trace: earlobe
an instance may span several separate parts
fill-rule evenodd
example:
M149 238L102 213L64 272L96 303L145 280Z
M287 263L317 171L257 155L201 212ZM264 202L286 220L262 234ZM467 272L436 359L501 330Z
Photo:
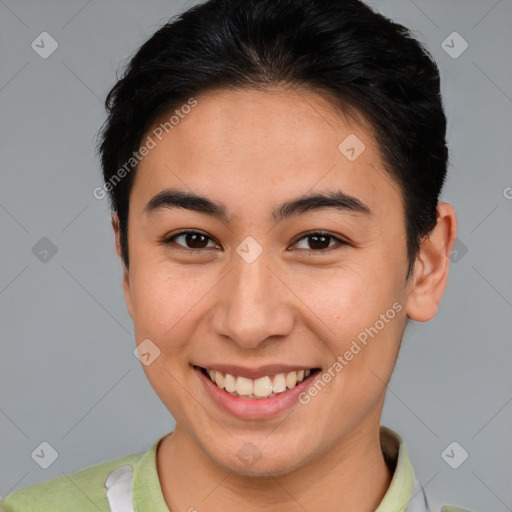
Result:
M117 254L120 259L122 265L123 273L123 290L127 307L128 312L131 318L133 318L132 311L132 307L131 292L129 274L128 270L126 267L122 254L120 238L120 223L119 218L117 212L112 213L111 223L114 231L115 241L115 249Z
M438 220L435 228L425 240L421 243L420 250L415 263L411 288L407 301L406 313L412 320L423 322L431 320L435 315L447 284L449 271L450 255L456 240L457 229L455 209L447 203L438 203Z

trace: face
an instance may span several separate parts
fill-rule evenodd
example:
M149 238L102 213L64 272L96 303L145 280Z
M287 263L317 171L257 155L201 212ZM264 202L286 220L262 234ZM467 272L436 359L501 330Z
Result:
M160 139L139 164L130 198L128 247L131 263L123 281L128 310L134 322L137 345L144 341L150 363L142 366L152 386L175 419L178 428L217 465L242 474L278 474L307 465L355 436L377 431L387 382L391 375L406 322L406 307L412 287L405 280L407 269L405 223L400 190L385 170L369 128L339 114L328 100L313 91L276 91L215 91L196 97L197 105Z

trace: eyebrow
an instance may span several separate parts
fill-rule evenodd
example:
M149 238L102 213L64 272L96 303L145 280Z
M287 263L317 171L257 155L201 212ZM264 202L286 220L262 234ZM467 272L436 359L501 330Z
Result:
M370 208L356 197L344 193L340 191L328 191L300 197L283 203L272 211L272 216L276 224L287 218L311 211L330 208L342 212L362 214L368 216L372 215ZM229 224L230 218L225 205L194 193L182 191L178 189L169 188L163 190L154 196L144 207L144 213L148 215L166 209L181 208L194 211L215 217Z

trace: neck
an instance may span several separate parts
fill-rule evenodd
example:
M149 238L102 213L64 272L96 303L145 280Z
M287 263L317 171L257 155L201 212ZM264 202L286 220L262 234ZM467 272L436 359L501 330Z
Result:
M165 501L171 511L198 509L202 512L218 510L233 512L242 509L248 512L258 512L264 509L278 509L283 512L294 512L301 508L307 510L322 510L326 512L345 510L364 512L375 511L390 485L391 473L382 455L378 428L360 428L344 437L335 445L314 460L286 474L251 477L227 471L215 464L183 429L176 425L173 434L164 438L160 444L157 454L157 468Z

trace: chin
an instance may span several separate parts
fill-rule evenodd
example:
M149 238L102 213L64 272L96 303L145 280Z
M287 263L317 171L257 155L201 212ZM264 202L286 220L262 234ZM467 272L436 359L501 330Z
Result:
M227 455L225 450L223 453L211 454L211 459L219 466L228 471L241 476L256 477L275 477L287 474L302 466L304 459L292 446L287 450L281 446L279 452L272 446L268 446L264 448L257 448L255 444L249 441L236 448Z

